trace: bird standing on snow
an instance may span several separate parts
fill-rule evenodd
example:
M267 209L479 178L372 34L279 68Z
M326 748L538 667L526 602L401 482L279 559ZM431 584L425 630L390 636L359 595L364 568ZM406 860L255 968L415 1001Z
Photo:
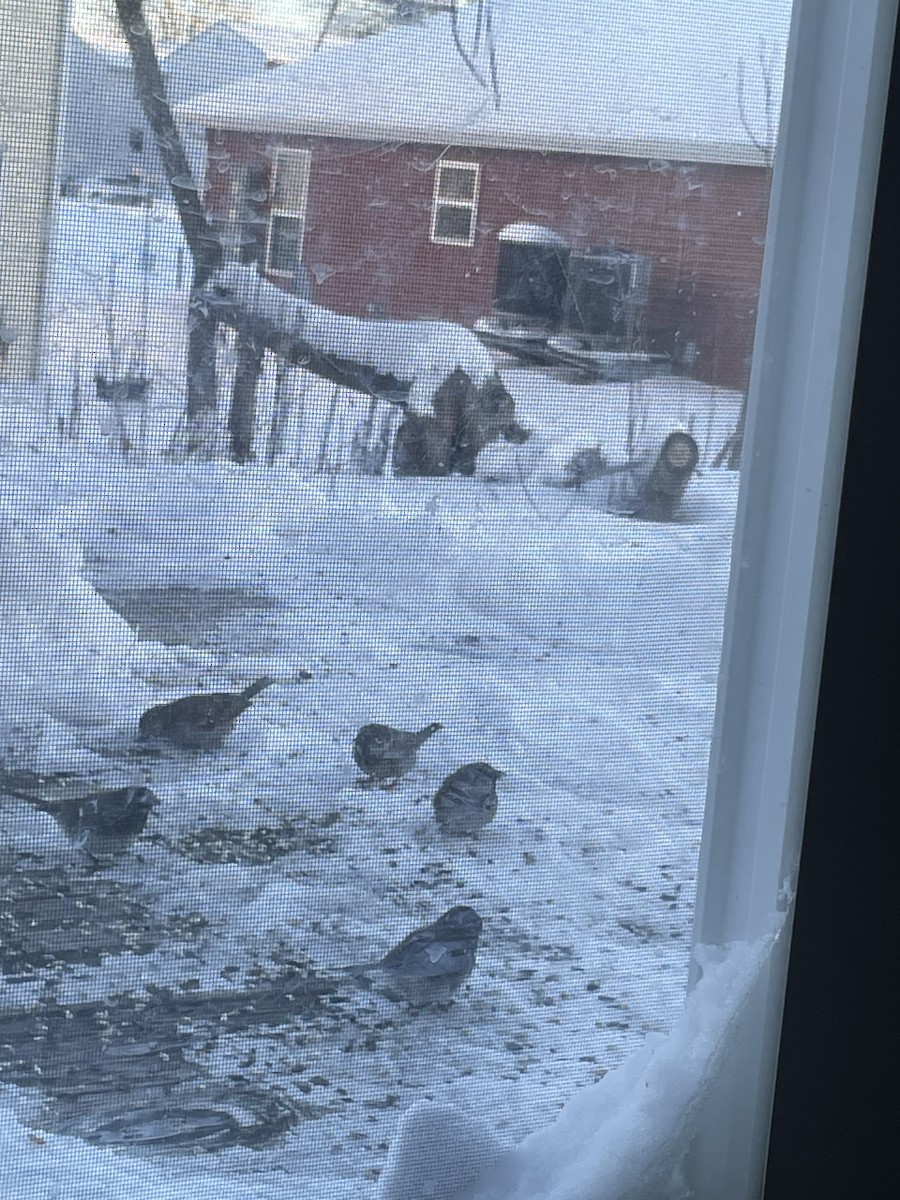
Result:
M476 834L495 817L498 805L496 783L504 774L486 762L477 762L464 765L447 776L434 796L433 805L436 819L444 832L455 834Z
M200 693L154 706L144 712L139 721L139 736L143 739L159 739L167 741L183 749L218 750L239 718L250 706L255 697L276 681L264 675L239 693Z
M381 959L344 968L347 972L359 976L369 976L383 985L389 998L397 998L392 992L415 1004L432 1003L448 1000L472 971L483 923L481 916L469 906L454 906L430 924L410 933Z
M416 732L402 730L379 724L367 724L359 730L354 740L353 755L357 766L373 781L397 780L415 767L417 750L432 736L444 727L439 723L434 723Z
M152 810L159 802L159 798L146 786L133 786L102 790L80 795L48 797L35 792L21 790L0 779L0 790L25 801L38 810L51 815L70 842L93 859L124 854L143 831Z

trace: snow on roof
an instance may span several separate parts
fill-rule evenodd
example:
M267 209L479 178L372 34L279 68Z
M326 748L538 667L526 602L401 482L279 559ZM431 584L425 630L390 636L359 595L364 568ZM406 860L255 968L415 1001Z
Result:
M498 240L512 243L563 246L567 244L565 239L558 233L544 226L527 222L516 222L503 227L498 234Z
M254 22L232 22L231 28L262 51L270 64L283 64L295 62L309 52L318 40L318 31L311 27L307 28L291 29Z
M596 153L715 162L764 163L777 118L792 0L655 0L505 0L491 0L500 104L495 105L490 48L472 5L459 11L459 33L470 67L456 48L450 15L440 15L347 44L324 45L296 63L200 96L181 109L184 118L211 127L258 131ZM765 102L767 69L773 104L767 118Z

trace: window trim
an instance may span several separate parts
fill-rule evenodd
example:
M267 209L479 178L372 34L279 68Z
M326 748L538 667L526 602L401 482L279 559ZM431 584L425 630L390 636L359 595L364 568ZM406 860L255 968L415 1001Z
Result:
M292 279L298 274L298 270L288 271L271 266L272 232L275 217L297 218L302 222L301 235L298 241L298 269L300 265L300 256L305 240L312 166L312 151L303 148L283 146L277 146L273 153L269 189L270 201L265 243L265 273L285 279ZM300 157L306 160L306 175L301 208L295 209L276 205L277 172L279 160L288 157Z
M786 913L785 930L741 1017L728 1069L711 1083L698 1136L687 1157L686 1178L696 1200L756 1200L762 1192L785 984L793 890L796 884L842 476L898 0L795 0L780 139L775 168L751 379L741 481L698 876L693 945L755 940L769 930L776 910Z
M430 240L433 244L463 247L470 247L474 244L478 209L480 198L481 164L477 162L440 159L436 165L431 209ZM440 197L440 187L442 175L445 169L460 169L474 172L475 184L471 201L448 201ZM463 209L471 213L468 240L439 236L436 231L437 227L438 213L441 208Z
M800 1196L878 1196L883 1190L884 1166L893 1158L895 1138L883 1099L893 1084L884 1031L894 1026L895 992L885 984L894 954L895 811L884 799L895 791L895 667L885 648L896 641L896 599L884 563L883 529L897 514L896 473L880 466L900 438L895 390L896 286L896 215L900 208L900 175L894 165L900 157L900 37L895 35L893 64L856 371L804 835L801 882L791 946L766 1175L765 1200ZM839 1031L840 1052L835 1054L835 1031Z

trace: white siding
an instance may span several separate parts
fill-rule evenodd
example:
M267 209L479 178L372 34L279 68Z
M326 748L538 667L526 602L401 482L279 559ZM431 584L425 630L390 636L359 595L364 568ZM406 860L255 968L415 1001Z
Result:
M0 382L6 383L35 378L39 369L41 320L45 294L53 200L56 189L56 149L62 73L62 55L65 0L33 0L27 5L18 0L0 0L0 149L3 155L3 177L0 189L0 321L19 335L0 362ZM28 54L21 52L27 40Z

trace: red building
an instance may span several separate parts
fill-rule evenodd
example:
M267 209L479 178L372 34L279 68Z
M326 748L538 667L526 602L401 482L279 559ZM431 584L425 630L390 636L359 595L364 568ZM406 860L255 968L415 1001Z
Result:
M677 367L708 381L741 389L746 383L763 252L772 148L789 0L762 1L749 15L737 0L720 0L712 20L702 0L683 0L703 14L677 68L679 46L648 40L634 1L620 2L622 16L599 28L592 0L498 0L500 15L493 46L472 28L462 29L468 64L456 50L448 17L342 46L326 46L295 66L276 68L194 102L185 114L208 129L209 207L223 229L232 254L257 263L270 279L342 314L399 318L439 318L475 325L526 314L553 333L566 333L580 320L574 276L597 262L584 252L614 248L637 255L650 279L631 276L631 320L614 328L632 347L671 354ZM762 32L774 47L752 74ZM515 264L525 264L525 296L516 297ZM489 80L492 58L500 76L496 89ZM775 100L765 103L766 83Z

